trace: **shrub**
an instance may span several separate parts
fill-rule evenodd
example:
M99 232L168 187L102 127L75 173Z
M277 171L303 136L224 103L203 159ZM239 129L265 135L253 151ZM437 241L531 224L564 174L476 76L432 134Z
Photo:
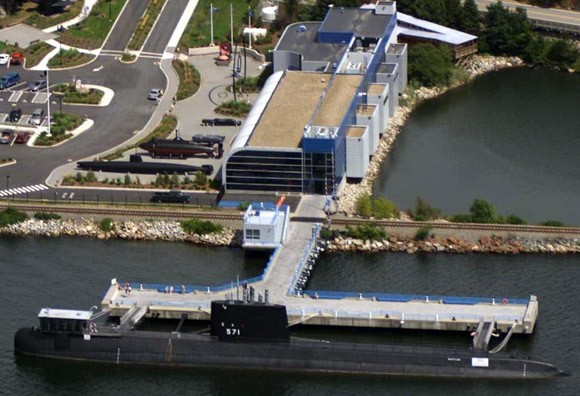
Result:
M414 239L418 241L422 241L426 240L429 236L431 232L432 228L429 226L424 226L426 227L421 227L415 234L415 235Z
M99 226L100 230L105 232L109 232L113 230L113 225L114 227L113 220L114 219L108 218L104 218L100 221Z
M357 214L361 216L368 217L372 216L372 200L370 195L368 194L364 194L360 196L359 196L356 201L356 210Z
M462 223L468 223L473 222L471 216L468 214L456 214L451 216L450 215L449 219L451 222Z
M13 208L7 208L0 212L0 228L6 227L12 224L20 223L28 219L28 215L25 213L17 210Z
M239 203L238 208L238 209L243 211L247 210L250 205L250 202L248 201L243 201Z
M320 237L327 240L333 239L334 237L335 232L331 230L328 228L322 228L320 232Z
M398 217L398 210L394 203L386 198L376 198L372 203L373 213L375 218L381 219Z
M351 226L346 226L346 236L357 239L370 240L380 240L384 239L387 235L383 228L380 227L373 224L361 224L363 225Z
M555 220L547 220L542 222L538 225L549 227L564 227L565 225L565 224L559 221Z
M38 220L46 221L47 220L57 220L61 219L61 216L55 213L43 212L38 212L34 214L34 218Z
M197 234L201 235L206 234L221 232L223 228L220 224L213 223L209 221L204 221L196 219L185 220L180 223L182 228L186 233L191 234Z
M510 215L509 215L503 219L502 219L505 224L522 225L528 224L527 223L527 221L518 216L512 214Z
M427 202L421 198L417 197L415 205L415 210L411 213L413 220L420 221L425 221L437 219L441 217L441 210L438 209L432 206Z

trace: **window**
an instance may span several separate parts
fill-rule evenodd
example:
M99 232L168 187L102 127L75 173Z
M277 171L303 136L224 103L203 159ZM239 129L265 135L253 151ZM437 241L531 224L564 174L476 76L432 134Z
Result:
M247 229L246 232L246 239L254 239L259 240L260 238L260 230L251 229Z

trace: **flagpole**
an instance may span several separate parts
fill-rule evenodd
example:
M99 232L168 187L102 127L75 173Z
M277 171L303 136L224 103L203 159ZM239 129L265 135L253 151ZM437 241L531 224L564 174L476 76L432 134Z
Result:
M230 19L231 35L231 39L232 45L234 41L233 30L233 4L230 4Z
M210 3L210 17L211 35L210 46L214 46L214 40L213 23L213 11L214 13L213 5L214 4Z

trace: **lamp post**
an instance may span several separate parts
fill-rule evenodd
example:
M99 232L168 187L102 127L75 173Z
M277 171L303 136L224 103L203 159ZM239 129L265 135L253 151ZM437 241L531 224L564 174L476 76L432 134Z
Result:
M250 30L251 30L251 18L254 14L253 10L249 7L248 8L248 37L248 45L249 43L248 48L251 49L252 49L252 34Z
M109 8L109 21L112 21L112 0L108 0Z
M7 174L6 177L6 190L8 203L10 200L10 194L8 193L9 189L9 181L10 175Z
M48 69L43 72L44 76L46 76L47 88L46 86L47 92L47 110L48 124L47 133L50 137L51 133L51 124L52 122L50 108L50 88L49 75L49 71Z
M60 62L61 68L63 64L62 55L62 45L60 41L59 44L59 52Z

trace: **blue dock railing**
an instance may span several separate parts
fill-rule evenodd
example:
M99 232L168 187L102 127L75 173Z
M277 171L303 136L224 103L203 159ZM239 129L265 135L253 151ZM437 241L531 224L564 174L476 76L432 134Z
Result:
M315 247L319 233L322 225L318 222L312 231L312 235L310 241L305 250L298 264L287 290L287 295L296 295L294 288L299 276L303 270L305 266L308 261L308 257L314 247Z
M210 286L175 284L168 283L168 284L129 282L120 281L119 286L122 290L126 284L131 286L132 290L156 290L161 293L169 293L171 292L177 294L200 293L209 293L220 292L231 289L238 283L237 279L235 283L232 282L220 285ZM250 284L262 281L267 278L272 268L274 260L279 252L279 246L272 253L266 266L262 274L258 276L239 280L239 284Z

